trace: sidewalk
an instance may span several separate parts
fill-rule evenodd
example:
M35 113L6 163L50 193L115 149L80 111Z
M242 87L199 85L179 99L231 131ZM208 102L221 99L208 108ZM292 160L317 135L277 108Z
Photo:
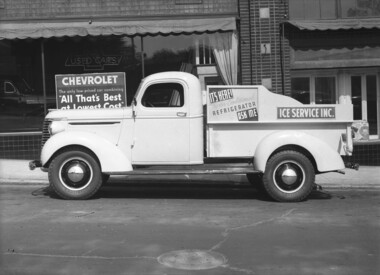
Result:
M380 188L380 166L362 166L358 171L350 169L346 169L344 170L346 174L332 173L321 174L316 176L316 183L325 188ZM48 185L48 178L47 173L43 172L38 168L32 171L30 171L28 165L29 161L23 160L12 160L0 159L0 184L23 184ZM176 181L188 181L192 182L209 181L212 183L221 182L229 184L248 184L245 175L205 175L193 176L181 175L179 176L130 176L121 178L123 181L128 180L132 182L163 181L172 183ZM116 181L120 182L120 178L116 177L111 177L110 181Z

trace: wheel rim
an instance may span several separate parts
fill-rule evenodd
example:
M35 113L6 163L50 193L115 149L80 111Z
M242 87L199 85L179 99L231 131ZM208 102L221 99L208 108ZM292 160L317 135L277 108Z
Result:
M76 191L81 190L87 187L90 183L93 177L93 171L91 166L88 161L82 158L77 157L75 158L71 158L62 163L59 170L59 177L62 184L68 189Z
M285 161L277 165L274 171L273 178L275 184L277 188L286 193L294 193L301 189L305 182L305 172L303 168L299 163L292 161Z

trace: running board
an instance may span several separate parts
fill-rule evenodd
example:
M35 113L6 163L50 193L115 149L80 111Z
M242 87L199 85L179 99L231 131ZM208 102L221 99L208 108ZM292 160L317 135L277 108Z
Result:
M163 166L155 166L137 167L132 171L124 172L106 173L112 175L185 175L183 174L190 175L218 174L250 174L263 173L260 171L253 169L252 165L248 165L246 164L242 165L230 164L206 164L204 165L195 165Z

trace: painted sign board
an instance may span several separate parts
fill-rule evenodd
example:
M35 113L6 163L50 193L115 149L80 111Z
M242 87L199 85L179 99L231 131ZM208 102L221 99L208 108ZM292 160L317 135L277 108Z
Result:
M207 108L208 122L235 122L258 121L259 117L258 108L258 89L254 87L222 86L209 86L207 90Z
M335 108L334 106L328 107L316 107L305 106L301 107L277 107L277 118L280 119L334 119L336 115Z
M126 106L127 102L126 93L125 73L121 72L114 73L104 73L82 74L55 75L57 100L57 109L88 109L111 108L120 108Z

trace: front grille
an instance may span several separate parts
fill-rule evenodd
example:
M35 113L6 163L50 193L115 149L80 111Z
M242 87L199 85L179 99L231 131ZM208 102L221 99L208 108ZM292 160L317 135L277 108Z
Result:
M43 125L42 137L41 144L41 148L43 147L46 142L50 137L50 134L48 128L51 121L49 120L44 120Z

